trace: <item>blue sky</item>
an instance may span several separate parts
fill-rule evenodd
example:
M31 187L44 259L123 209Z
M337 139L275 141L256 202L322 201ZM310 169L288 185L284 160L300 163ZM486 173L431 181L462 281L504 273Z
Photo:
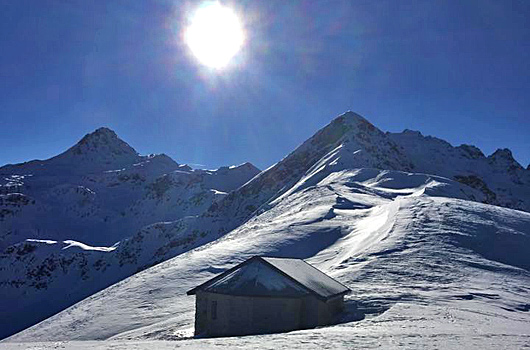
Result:
M227 1L222 3L236 8L245 23L247 42L229 70L213 72L199 65L181 39L186 17L201 2L195 1L48 1L0 0L0 164L47 158L66 150L85 134L101 126L108 126L141 153L166 153L180 163L202 164L210 168L250 161L262 169L279 160L337 115L348 110L358 112L384 131L401 131L406 128L442 138L457 146L462 143L475 144L488 155L498 148L510 148L518 161L526 168L530 159L530 1L416 1L412 0L368 1Z

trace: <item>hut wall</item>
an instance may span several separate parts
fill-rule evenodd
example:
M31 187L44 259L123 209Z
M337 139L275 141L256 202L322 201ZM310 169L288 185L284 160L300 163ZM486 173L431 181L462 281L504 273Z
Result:
M195 319L195 335L199 335L205 332L207 328L208 320L208 298L206 294L208 294L201 291L197 291L196 296Z
M325 302L318 300L318 325L327 325L333 322L336 316L343 310L344 306L344 296L340 296L329 300Z
M293 298L232 296L198 291L196 295L195 335L216 336L240 335L251 334L282 332L302 328L301 317L302 299Z
M318 299L313 296L307 296L302 299L301 318L300 328L311 328L315 327L319 325L318 321L319 313L318 311L320 302Z
M300 328L310 328L329 324L333 322L335 318L343 309L344 304L343 301L343 296L339 296L335 298L325 301L320 300L313 296L308 296L302 299L301 320Z

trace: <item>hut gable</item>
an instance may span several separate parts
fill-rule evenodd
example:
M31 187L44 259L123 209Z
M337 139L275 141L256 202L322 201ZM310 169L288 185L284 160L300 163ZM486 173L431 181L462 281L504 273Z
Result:
M203 290L208 292L244 296L269 296L298 297L307 295L309 293L303 286L280 273L269 265L260 260L256 259L229 273L225 276L204 287Z
M285 275L296 281L301 285L321 299L328 299L343 294L348 293L350 289L311 265L300 259L277 258L267 257L263 257L262 259L280 271Z
M311 293L321 300L325 300L348 293L350 289L301 259L266 257L255 256L251 258L218 276L187 292L188 295L193 295L199 290L214 293L244 296L265 296L302 297Z

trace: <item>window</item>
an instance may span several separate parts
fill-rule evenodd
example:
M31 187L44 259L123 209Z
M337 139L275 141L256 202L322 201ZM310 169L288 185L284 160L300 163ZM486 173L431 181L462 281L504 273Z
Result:
M217 301L212 301L211 304L211 318L212 320L216 320L217 318Z

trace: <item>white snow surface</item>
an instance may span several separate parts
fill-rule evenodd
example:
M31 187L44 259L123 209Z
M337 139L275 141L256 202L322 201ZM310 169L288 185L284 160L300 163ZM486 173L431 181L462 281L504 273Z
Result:
M147 232L165 229L171 225L164 223L199 214L254 177L260 171L249 163L212 170L195 170L186 165L180 165L164 154L141 156L110 129L102 128L88 135L67 151L50 159L0 167L0 296L0 321L0 338L27 327L112 284L163 258L156 255L158 248L168 242L154 238L155 243L150 245L141 237ZM153 248L147 258L140 260L136 244L140 241L145 249Z
M109 252L115 250L117 243L115 246L109 247L100 247L90 246L86 244L72 240L66 240L62 242L67 245L61 249L65 250L63 249L68 249L76 247L82 249L82 250L93 251Z
M62 250L76 247L88 251L97 251L108 252L112 251L116 248L117 244L111 247L100 247L90 246L86 244L79 242L71 240L66 240L62 242L65 245L61 248L64 249ZM33 243L43 243L49 245L54 245L60 242L52 240L34 239L26 239L26 242Z
M496 345L505 348L519 348L530 340L530 318L528 314L530 291L529 256L530 214L465 200L421 194L424 184L419 180L416 187L401 188L397 195L398 182L387 190L377 185L377 193L367 193L372 180L364 178L367 170L355 170L330 175L311 188L282 199L277 205L214 242L180 255L137 274L98 293L37 325L9 338L8 342L63 341L66 348L81 346L119 347L178 346L197 348L216 346L270 348L316 348L325 345L332 348L367 347L411 348L464 346L477 349ZM283 334L209 340L184 340L177 343L151 342L162 340L179 340L190 333L193 327L194 298L184 294L190 289L251 256L260 254L306 258L309 262L351 288L353 292L347 298L347 313L338 325L330 327ZM401 173L385 172L386 178L400 177ZM105 340L109 342L71 342ZM5 343L5 348L19 345Z
M284 159L217 201L200 215L150 225L123 241L111 252L81 251L66 258L89 269L61 276L57 269L42 277L37 273L34 282L46 281L48 291L28 290L30 294L50 296L64 286L90 289L96 279L111 281L111 277L133 275L94 294L61 312L3 341L0 348L62 347L74 349L86 347L102 348L265 348L466 348L475 349L494 348L519 349L530 345L530 213L496 206L501 205L528 210L528 197L523 189L528 183L528 170L518 168L503 151L485 162L471 146L461 147L472 159L479 159L481 171L466 167L475 164L456 160L450 173L427 165L430 154L409 153L410 144L382 132L357 114L346 113L321 130ZM254 255L303 258L351 289L344 316L333 326L280 334L213 339L187 339L193 333L194 299L185 292ZM27 242L13 248L9 259L25 264L40 250L53 251L55 244L41 242L37 248ZM16 280L12 281L3 300L17 300ZM23 309L10 309L9 318L24 317ZM1 273L16 274L18 270L5 266ZM451 151L439 153L452 158ZM433 150L449 149L445 144ZM10 178L12 183L23 180Z

